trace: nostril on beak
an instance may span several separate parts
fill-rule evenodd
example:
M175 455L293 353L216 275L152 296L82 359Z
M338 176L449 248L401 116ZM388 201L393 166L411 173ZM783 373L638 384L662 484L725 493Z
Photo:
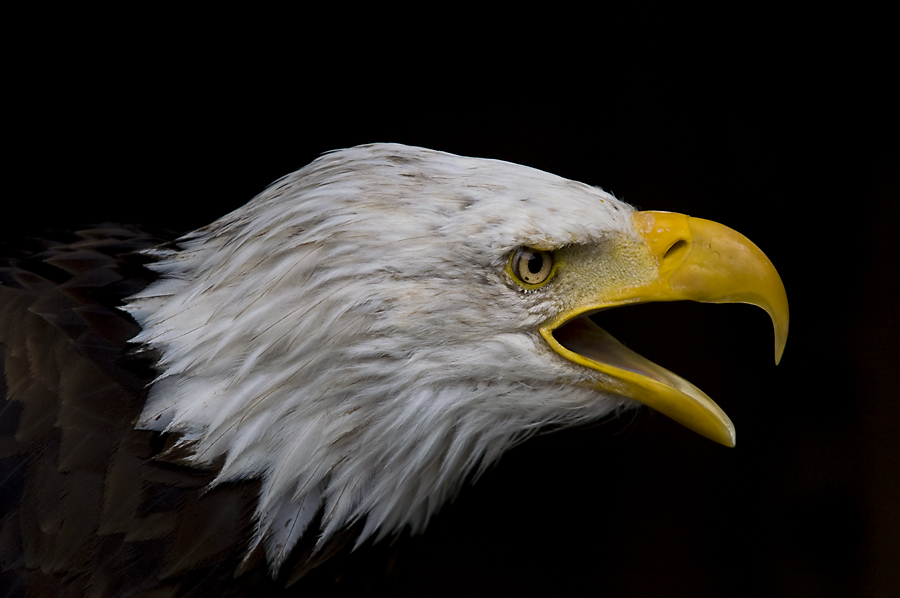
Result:
M683 240L678 240L667 250L662 259L669 259L675 257L684 251L687 247L687 242Z

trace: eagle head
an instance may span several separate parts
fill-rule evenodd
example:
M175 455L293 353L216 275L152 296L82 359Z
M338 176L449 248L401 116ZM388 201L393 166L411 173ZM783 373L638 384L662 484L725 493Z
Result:
M600 189L519 165L392 144L372 144L329 153L278 181L245 206L179 240L176 248L152 250L159 279L125 305L143 329L132 341L158 352L158 373L137 427L178 433L192 466L222 465L213 484L253 478L261 481L251 550L261 544L274 574L301 537L316 534L320 545L350 524L360 525L359 542L409 529L417 533L463 483L542 426L584 423L644 403L722 444L734 445L734 427L722 410L697 387L624 347L588 318L595 312L637 302L680 300L753 303L769 311L775 326L776 362L787 338L788 310L783 284L766 256L745 237L719 224L672 213L639 212Z

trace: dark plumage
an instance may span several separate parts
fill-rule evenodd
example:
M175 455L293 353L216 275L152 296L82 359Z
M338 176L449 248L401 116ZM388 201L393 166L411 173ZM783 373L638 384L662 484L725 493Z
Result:
M126 226L108 225L72 233L57 231L4 244L0 253L0 358L2 365L0 419L0 596L135 596L152 589L154 596L221 596L274 595L297 572L289 568L273 581L259 555L241 566L259 487L257 482L225 484L204 493L217 471L180 466L177 455L167 452L173 435L134 429L154 375L152 355L137 356L127 342L140 328L129 315L118 309L124 298L136 293L157 277L144 266L150 260L136 252L165 243L166 239ZM334 571L326 570L310 581L314 587L352 592L375 585L386 577L385 559L376 557L373 564L363 563L338 583ZM303 562L302 574L310 564L301 546L293 562ZM339 541L319 557L328 556L344 544Z

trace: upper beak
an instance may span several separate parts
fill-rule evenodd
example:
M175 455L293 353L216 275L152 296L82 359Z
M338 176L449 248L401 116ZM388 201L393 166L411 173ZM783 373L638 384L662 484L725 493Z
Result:
M635 212L633 222L653 265L649 274L631 284L607 288L581 301L541 328L541 334L556 352L574 362L607 374L593 384L598 388L627 396L650 406L700 434L725 445L734 446L736 440L734 427L727 415L702 391L684 379L631 351L585 316L599 310L637 302L688 300L715 303L749 303L765 309L771 317L775 332L775 362L780 362L788 332L788 306L785 290L777 271L762 251L740 233L715 222L667 212Z

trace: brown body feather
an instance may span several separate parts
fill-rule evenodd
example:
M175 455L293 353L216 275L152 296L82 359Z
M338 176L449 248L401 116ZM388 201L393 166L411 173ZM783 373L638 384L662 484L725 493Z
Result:
M122 299L145 287L155 277L144 265L148 258L135 253L164 241L130 227L108 226L72 233L57 233L27 240L25 249L5 247L0 262L0 360L5 386L0 403L0 596L216 596L273 595L288 586L288 592L304 595L308 585L355 592L385 578L381 565L370 567L350 583L346 574L335 587L336 569L324 568L302 584L290 585L338 550L345 550L352 532L309 559L312 546L300 546L278 580L269 579L259 549L244 560L259 485L253 481L221 485L204 493L216 471L186 468L166 449L173 443L169 435L134 429L154 374L150 358L134 356L127 341L140 330L131 317L116 308Z

